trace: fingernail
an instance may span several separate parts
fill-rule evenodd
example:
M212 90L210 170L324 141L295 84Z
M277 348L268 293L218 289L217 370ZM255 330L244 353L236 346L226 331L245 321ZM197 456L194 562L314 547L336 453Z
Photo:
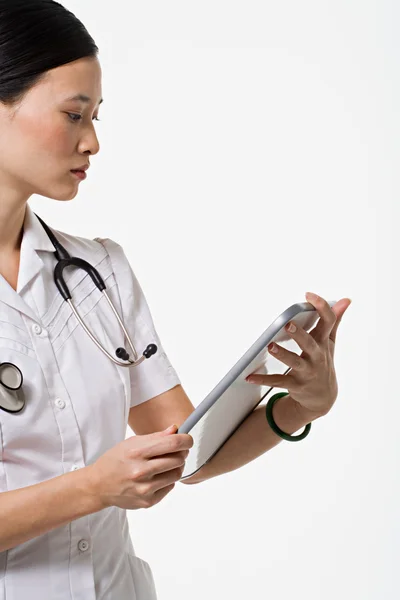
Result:
M316 302L318 299L319 301L319 296L316 295L318 294L314 294L311 292L307 292L306 297L309 300L313 300L311 301Z
M278 349L276 345L274 344L270 344L268 347L269 351L273 353L277 353L278 351Z
M249 376L245 378L247 382L252 383L254 383L255 379L250 376Z
M290 332L293 333L297 330L296 326L292 323L288 323L290 324L286 325L286 329Z
M174 424L170 426L164 431L169 431L175 429L175 428L178 429L178 426L175 424Z

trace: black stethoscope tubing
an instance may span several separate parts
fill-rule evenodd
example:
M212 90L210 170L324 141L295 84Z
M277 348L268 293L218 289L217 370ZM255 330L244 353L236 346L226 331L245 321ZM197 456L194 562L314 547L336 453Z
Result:
M102 278L96 269L88 262L78 257L71 257L67 250L61 244L53 233L43 220L37 215L36 215L46 232L55 249L54 253L57 263L54 269L54 280L59 292L65 301L68 302L79 323L92 340L102 352L116 364L123 367L137 366L157 352L157 346L154 344L149 344L143 353L142 357L138 358L138 355L131 339L120 317L106 291L106 286ZM134 356L134 360L131 360L129 355L125 348L119 347L115 353L119 360L116 360L99 342L89 330L73 304L71 294L63 276L64 268L71 266L83 269L89 275L96 286L99 290L106 298L118 321L123 331ZM25 401L15 397L21 389L23 381L23 375L20 369L15 365L11 363L0 363L0 367L7 366L11 367L18 371L20 376L20 385L16 388L12 388L7 385L0 379L0 384L18 404L18 409L12 410L1 405L1 396L2 390L0 390L0 408L9 413L16 413L21 412L25 405ZM22 407L19 406L23 402Z
M51 230L41 218L36 215L46 232L55 249L55 255L57 262L54 271L54 281L63 299L69 303L73 311L79 322L86 332L103 353L116 364L124 367L137 366L157 352L157 346L153 344L148 345L141 358L139 359L135 348L126 329L106 291L106 286L102 278L96 269L89 262L77 257L71 257L67 250L61 244ZM117 360L105 349L101 345L91 333L88 329L78 313L73 303L71 294L63 276L64 269L70 266L74 266L82 269L87 272L96 286L106 298L118 321L125 335L134 356L133 362L124 348L118 348L116 351L116 356L125 361Z

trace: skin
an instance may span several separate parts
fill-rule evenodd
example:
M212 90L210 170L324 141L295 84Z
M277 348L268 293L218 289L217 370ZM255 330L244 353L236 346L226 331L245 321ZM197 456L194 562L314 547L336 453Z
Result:
M271 386L288 390L291 399L295 402L295 406L310 420L326 415L333 406L338 394L338 387L334 365L334 355L337 331L343 316L351 304L351 298L342 298L331 308L326 300L313 293L307 292L306 299L318 312L320 318L313 330L308 333L302 328L296 328L293 332L288 328L295 323L290 322L286 325L285 329L302 351L300 355L290 351L277 344L273 343L268 347L270 354L292 369L287 375L269 375L253 374L246 378L248 382L260 385Z
M102 96L102 73L98 58L84 58L48 71L44 79L29 91L18 105L8 106L0 101L0 254L5 264L13 261L20 249L26 204L31 195L35 194L61 201L73 200L78 192L79 180L69 171L90 162L90 157L98 153L100 148L95 129L95 120L98 116L99 106ZM78 94L84 94L91 99L90 103L67 99Z

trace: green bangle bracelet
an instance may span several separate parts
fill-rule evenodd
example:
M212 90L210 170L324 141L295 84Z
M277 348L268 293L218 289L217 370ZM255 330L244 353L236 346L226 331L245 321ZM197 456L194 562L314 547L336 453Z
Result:
M308 435L311 428L311 423L308 423L302 433L296 436L291 435L287 434L280 429L275 422L273 418L272 411L274 405L277 400L282 397L289 395L288 391L276 394L271 397L266 406L266 417L269 424L272 430L280 437L287 441L300 441Z

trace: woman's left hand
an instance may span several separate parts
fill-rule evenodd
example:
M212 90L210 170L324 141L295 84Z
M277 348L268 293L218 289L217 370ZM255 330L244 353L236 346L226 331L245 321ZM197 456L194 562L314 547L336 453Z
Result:
M306 419L312 420L325 415L330 411L337 397L338 387L334 365L334 353L337 330L343 315L352 302L347 298L340 299L332 308L324 299L313 294L307 293L306 298L309 303L313 305L319 314L320 318L314 329L308 333L302 328L298 328L292 333L289 328L291 321L285 327L286 332L291 336L303 351L300 356L276 344L270 344L268 348L273 356L292 369L285 375L276 375L252 374L245 380L260 385L275 387L287 390L293 400L297 402L298 409L303 412ZM273 347L277 348L277 353L273 352Z

